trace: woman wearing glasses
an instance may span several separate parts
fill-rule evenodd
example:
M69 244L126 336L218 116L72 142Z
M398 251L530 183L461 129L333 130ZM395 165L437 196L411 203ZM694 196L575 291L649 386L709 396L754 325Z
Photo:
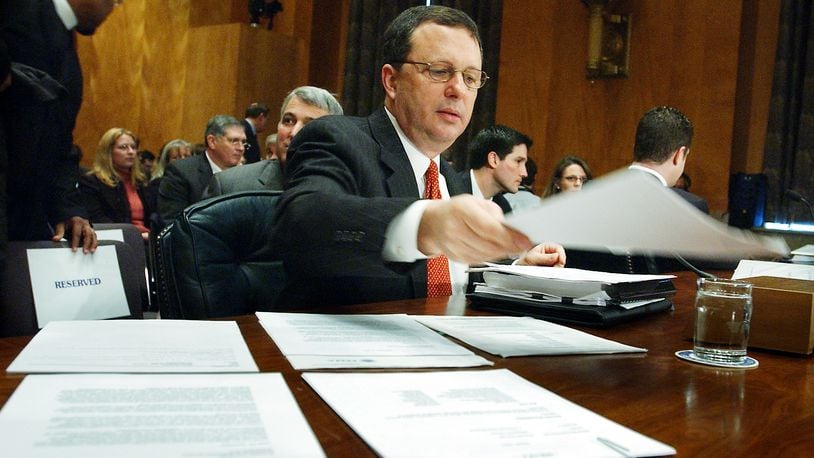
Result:
M144 190L147 178L142 170L137 156L138 140L134 133L122 128L113 128L105 132L98 145L92 170L80 178L78 185L82 201L93 223L127 223L135 225L141 232L143 237L147 240L149 231L145 222L152 210L145 205Z
M582 159L578 157L569 155L561 159L556 165L549 183L546 189L543 197L548 197L561 192L580 191L583 185L588 181L592 179L592 173L587 163Z

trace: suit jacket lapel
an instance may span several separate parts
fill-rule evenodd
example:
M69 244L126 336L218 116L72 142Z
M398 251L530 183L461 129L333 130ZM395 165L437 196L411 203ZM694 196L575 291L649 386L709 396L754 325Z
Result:
M380 147L380 158L383 165L383 171L388 192L391 197L420 197L410 162L396 131L382 107L368 118L369 126L373 137Z

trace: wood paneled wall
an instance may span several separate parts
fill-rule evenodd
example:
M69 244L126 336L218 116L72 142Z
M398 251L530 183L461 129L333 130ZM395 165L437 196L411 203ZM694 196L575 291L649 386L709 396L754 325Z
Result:
M636 122L645 111L655 105L672 104L686 113L695 124L695 136L687 170L693 179L693 191L707 199L714 214L726 212L729 174L736 171L759 172L761 167L780 0L621 0L611 3L612 11L632 14L631 75L626 78L589 81L585 76L588 28L586 7L577 0L512 0L504 2L496 120L528 133L536 142L531 154L539 165L537 188L541 192L556 161L565 154L576 154L586 158L597 176L625 166L631 161ZM275 17L273 32L238 25L247 22L246 0L129 0L116 9L93 37L79 37L78 44L85 76L85 98L75 137L86 154L85 163L90 164L98 137L110 126L128 127L141 135L143 147L156 150L166 141L177 136L199 143L207 117L222 111L240 116L248 102L261 99L276 110L285 92L299 84L313 84L341 94L349 0L284 0L284 10Z
M98 139L110 127L125 127L135 132L141 139L141 147L157 152L166 141L179 137L195 143L202 142L206 122L212 115L222 113L242 118L246 106L253 101L266 102L276 113L286 93L295 87L307 83L311 19L311 0L288 0L284 2L285 10L275 18L273 31L248 26L248 13L245 0L129 0L115 9L92 37L78 37L77 44L85 78L84 99L75 130L75 140L85 153L83 164L92 164Z
M589 81L585 75L588 33L587 10L582 3L571 0L513 0L504 2L500 72L496 120L524 131L536 141L531 153L539 167L536 189L542 191L556 162L565 154L576 154L586 159L597 176L624 167L631 162L636 124L641 115L654 105L672 105L683 111L694 123L695 134L686 170L693 180L692 191L706 198L713 213L721 214L726 211L733 138L739 65L742 0L673 0L669 1L625 0L612 3L612 11L632 14L630 77ZM770 83L758 94L744 92L744 97L769 97ZM763 154L761 144L742 154ZM759 118L751 131L759 138L761 125ZM763 40L757 47L775 46ZM765 107L764 113L762 134L765 138ZM776 15L763 20L778 22Z

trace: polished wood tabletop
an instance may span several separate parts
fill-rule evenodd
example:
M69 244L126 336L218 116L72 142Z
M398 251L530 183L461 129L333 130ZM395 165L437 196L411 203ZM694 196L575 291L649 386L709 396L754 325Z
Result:
M678 359L673 353L693 346L687 335L693 316L694 278L690 273L678 273L674 310L605 329L579 328L593 334L649 350L646 354L620 355L519 357L503 358L473 350L495 363L494 368L506 368L531 381L603 416L676 448L679 456L810 456L814 451L814 357L750 349L749 354L760 362L759 368L747 370L722 369L689 363ZM260 370L264 372L282 372L327 456L373 456L372 451L316 394L303 380L301 371L294 370L253 315L236 319ZM333 308L330 313L391 313L469 315L488 314L469 308L462 296L446 299L411 300ZM31 337L0 338L0 365L6 368ZM5 374L0 379L0 403L4 404L23 377Z

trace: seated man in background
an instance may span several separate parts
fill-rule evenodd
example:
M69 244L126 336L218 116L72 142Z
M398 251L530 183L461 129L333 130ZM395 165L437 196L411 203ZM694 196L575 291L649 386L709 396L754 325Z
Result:
M254 103L249 105L245 112L245 118L242 122L247 140L247 145L244 154L245 164L258 162L261 158L261 152L259 144L257 140L257 134L265 131L269 120L269 108L265 103Z
M693 126L689 119L680 111L673 107L662 106L653 108L644 114L637 126L634 148L634 162L629 168L633 170L639 170L654 176L665 186L670 187L683 198L697 208L705 213L709 213L708 205L705 199L682 189L673 187L683 172L690 149L693 133Z
M383 61L380 72L385 94L384 106L366 118L331 116L313 121L294 138L286 167L287 184L277 209L273 238L276 252L281 255L289 279L278 303L280 308L369 302L450 295L467 287L467 264L508 257L533 248L528 238L504 225L501 209L492 202L467 194L463 184L441 154L460 136L469 123L478 91L486 82L477 26L464 12L441 6L415 6L404 11L388 26L383 38ZM563 265L566 257L560 246L548 243L525 253L519 263Z
M512 212L512 208L502 193L514 194L518 191L523 179L527 176L526 164L528 157L528 151L532 145L532 140L526 135L506 126L500 125L493 125L478 132L471 142L468 149L468 163L472 169L462 172L461 177L466 186L475 197L490 199L498 205L504 213Z
M275 133L268 135L265 140L265 146L266 148L263 160L271 160L275 161L279 159L278 158L276 152L276 146L277 136L276 131Z
M523 208L534 206L540 204L540 197L535 193L534 188L537 170L537 166L532 158L528 158L526 165L527 175L522 181L517 193L507 193L502 195L509 203L513 211Z
M158 199L158 212L164 226L178 217L186 207L201 200L203 193L213 174L237 166L242 159L246 143L246 136L241 122L230 115L216 115L208 121L205 133L205 150L203 154L172 162L165 170L159 186Z
M257 163L235 168L212 176L208 187L204 195L209 197L242 191L262 189L277 190L282 190L284 181L283 173L288 147L292 139L301 128L314 119L327 115L342 115L344 110L332 94L323 89L310 86L302 86L291 91L283 101L280 121L277 128L275 152L279 160L273 161L261 161Z

